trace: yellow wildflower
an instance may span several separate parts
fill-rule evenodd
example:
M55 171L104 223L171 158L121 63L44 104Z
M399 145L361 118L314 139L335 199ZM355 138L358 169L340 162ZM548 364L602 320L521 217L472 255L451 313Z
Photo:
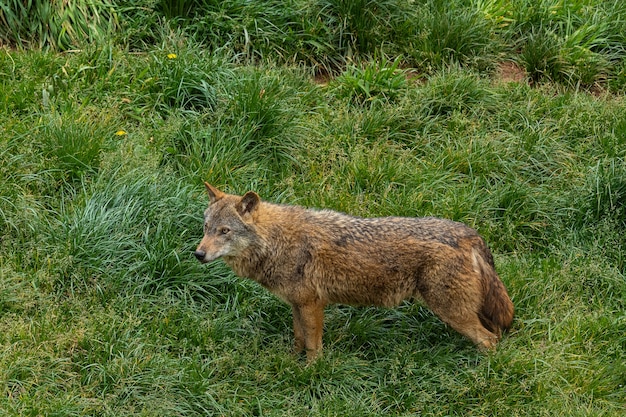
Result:
M167 56L168 59L176 59L177 57L177 55L173 53L169 53Z
M127 135L127 132L123 130L119 130L114 134L117 136L123 136Z

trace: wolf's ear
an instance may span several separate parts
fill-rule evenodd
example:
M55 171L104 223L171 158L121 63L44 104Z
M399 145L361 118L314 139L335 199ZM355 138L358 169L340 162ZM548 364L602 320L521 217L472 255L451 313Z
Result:
M252 213L258 206L260 202L260 197L255 192L249 191L243 196L236 206L238 212L242 217L246 214Z
M204 183L204 184L208 194L210 200L210 204L212 204L224 197L225 193L224 193L211 185L207 182Z

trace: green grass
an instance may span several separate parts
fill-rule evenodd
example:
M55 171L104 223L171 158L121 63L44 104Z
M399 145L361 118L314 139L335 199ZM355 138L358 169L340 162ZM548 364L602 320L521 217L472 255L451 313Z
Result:
M116 2L89 23L110 22L91 34L92 43L81 45L81 23L55 44L51 32L26 32L23 1L0 11L0 266L0 414L12 416L130 416L261 415L265 416L552 415L614 416L623 414L626 397L626 117L624 62L625 9L621 2L524 2L455 0L443 9L437 2L247 1ZM336 209L356 215L440 216L464 222L479 230L493 249L497 268L517 308L513 326L494 353L482 354L420 304L406 303L395 309L330 306L326 312L323 357L311 364L291 355L291 309L253 282L238 278L220 261L201 266L191 254L201 237L205 180L233 193L255 190L270 201ZM522 82L506 82L494 70L504 60L527 70ZM87 12L92 3L75 3Z
M97 2L82 0L68 2L28 1L8 0L0 3L0 40L35 47L50 46L62 50L69 50L78 43L99 41L103 39L113 30L117 27L117 15L115 11L115 1L101 0Z

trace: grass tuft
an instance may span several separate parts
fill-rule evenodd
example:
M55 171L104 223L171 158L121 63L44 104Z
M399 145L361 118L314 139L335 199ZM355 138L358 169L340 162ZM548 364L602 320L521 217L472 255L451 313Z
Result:
M51 2L39 0L26 2L12 0L3 3L0 9L0 40L9 44L19 46L44 48L48 47L58 50L67 50L86 43L105 39L106 35L114 31L117 25L117 19L114 2L106 0L95 2L82 0L71 2Z
M441 72L436 74L431 77L419 104L429 116L447 116L456 111L465 112L470 111L478 105L489 108L491 104L495 105L495 96L486 88L479 78L471 74L452 69Z
M101 162L102 154L106 151L107 139L112 138L113 132L110 127L84 123L79 120L73 121L63 121L53 117L43 129L42 136L44 146L43 155L52 159L49 163L54 169L59 171L60 179L73 181L79 179L84 175L97 173Z
M345 71L335 80L337 93L338 98L347 99L362 104L379 99L386 100L393 100L403 93L407 86L407 82L405 72L399 69L400 59L398 58L391 63L384 59L376 64L372 63L362 69L354 66L349 68Z
M409 42L411 49L407 50L407 54L418 68L429 70L446 67L450 65L468 65L483 70L490 68L493 64L493 59L499 48L498 42L491 36L493 30L492 25L479 10L459 7L448 7L442 3L434 1L428 1L422 8L422 13L418 13L420 25L414 41Z

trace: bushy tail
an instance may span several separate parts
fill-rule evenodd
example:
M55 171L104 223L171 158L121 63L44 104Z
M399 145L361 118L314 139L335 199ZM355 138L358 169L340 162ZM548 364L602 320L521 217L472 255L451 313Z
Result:
M482 247L478 252L478 259L482 277L483 295L484 293L482 309L479 313L480 322L489 330L500 337L503 332L509 329L512 323L514 314L514 308L511 300L504 285L495 271L492 255L488 248L483 242Z

